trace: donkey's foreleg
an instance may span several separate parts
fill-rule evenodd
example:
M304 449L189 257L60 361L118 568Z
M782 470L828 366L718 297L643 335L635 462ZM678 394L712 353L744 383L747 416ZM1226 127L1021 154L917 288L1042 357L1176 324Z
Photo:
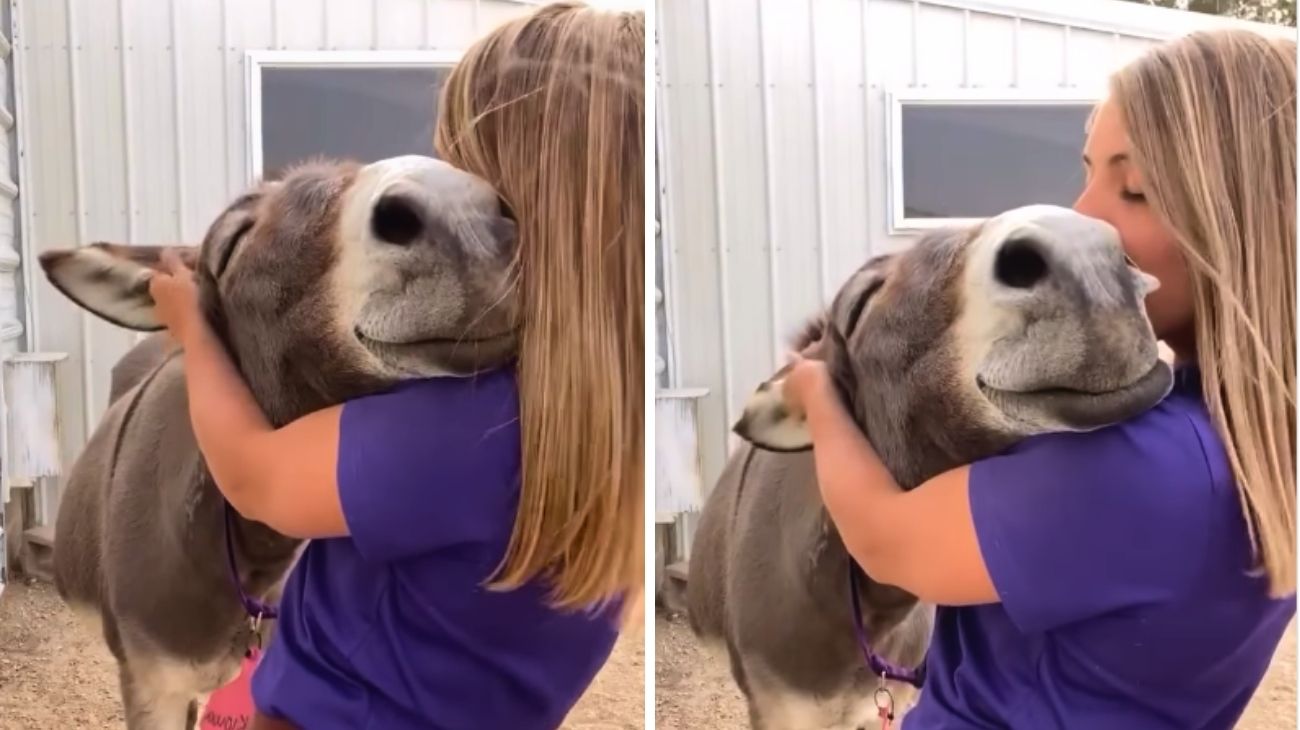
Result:
M127 730L193 730L197 722L197 710L193 693L171 681L164 669L158 666L138 667L124 663L119 665L119 675L126 719Z

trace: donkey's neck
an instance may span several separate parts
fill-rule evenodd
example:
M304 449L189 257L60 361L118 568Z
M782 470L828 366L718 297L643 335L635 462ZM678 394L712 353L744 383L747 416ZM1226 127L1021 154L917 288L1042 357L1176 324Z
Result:
M865 420L864 429L872 446L902 489L909 490L944 472L998 452L1015 442L1017 437L982 424L978 416L955 413L963 406L951 394L918 387L901 395L897 392L873 407Z

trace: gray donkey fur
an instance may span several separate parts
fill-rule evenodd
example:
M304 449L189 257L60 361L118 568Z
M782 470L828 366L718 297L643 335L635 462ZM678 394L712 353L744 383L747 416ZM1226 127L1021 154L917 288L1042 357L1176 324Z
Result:
M228 348L269 420L279 427L311 411L389 387L403 378L470 374L513 357L517 309L508 274L515 247L514 227L489 184L428 157L402 157L370 164L319 162L292 171L280 181L262 183L228 207L211 226L201 247L178 248L195 268L203 311ZM223 538L223 502L198 450L190 424L181 358L164 332L140 341L113 369L110 406L69 473L57 520L54 554L56 584L65 601L96 619L119 666L127 726L133 730L191 727L205 695L234 677L253 634L227 569ZM109 321L140 331L159 329L147 287L162 248L97 244L43 255L40 261L52 283L75 302ZM302 542L240 517L233 532L241 583L250 595L273 602Z
M849 278L831 305L794 344L808 357L824 360L844 402L902 488L909 489L949 469L995 453L1034 433L1089 430L1124 420L1158 403L1172 388L1172 371L1157 357L1157 345L1142 303L1156 280L1128 266L1113 227L1060 208L1033 206L1012 211L973 227L932 232L904 252L874 258ZM869 675L854 639L847 580L850 559L820 500L806 423L782 403L782 370L756 390L734 430L746 441L731 456L701 515L689 565L688 608L695 633L726 645L734 678L748 700L752 727L771 730L875 727L878 716L873 694L880 680ZM896 664L913 667L924 661L934 611L903 590L868 579L861 587L863 617L874 650ZM902 711L916 696L910 687L888 684Z

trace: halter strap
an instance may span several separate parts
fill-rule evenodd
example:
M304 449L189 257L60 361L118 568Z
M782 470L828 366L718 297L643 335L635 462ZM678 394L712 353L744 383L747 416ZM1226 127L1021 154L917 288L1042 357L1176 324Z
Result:
M278 608L259 600L247 594L240 580L236 560L233 542L233 525L234 511L229 502L223 500L223 527L224 539L229 575L238 593L242 605L250 618L256 621L263 619L274 619L278 617Z
M923 686L925 678L925 662L914 669L903 668L890 662L872 650L862 618L858 585L858 566L850 557L849 562L849 590L852 609L853 622L856 640L866 665L874 676L879 677L883 680L894 680L908 684L919 689Z

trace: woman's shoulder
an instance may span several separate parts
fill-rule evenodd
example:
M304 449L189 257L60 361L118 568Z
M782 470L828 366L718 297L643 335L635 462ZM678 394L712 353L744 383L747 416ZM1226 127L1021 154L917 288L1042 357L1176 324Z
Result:
M1029 437L1006 452L1006 456L1050 460L1063 469L1071 469L1096 477L1120 479L1139 479L1146 484L1173 483L1185 496L1187 487L1198 485L1216 492L1231 490L1233 483L1224 446L1202 400L1194 393L1175 391L1149 410L1127 421L1091 431L1052 433Z
M428 471L437 466L441 472L487 469L508 477L520 451L519 403L515 372L508 367L463 378L444 377L407 381L385 392L352 400L344 404L340 424L340 453L345 454L385 454L394 458L398 456L410 466L423 465Z
M344 413L365 411L380 414L385 417L430 422L454 419L468 426L481 425L493 426L516 419L518 415L518 390L515 370L507 366L466 377L435 377L404 381L385 391L352 400L344 404Z

